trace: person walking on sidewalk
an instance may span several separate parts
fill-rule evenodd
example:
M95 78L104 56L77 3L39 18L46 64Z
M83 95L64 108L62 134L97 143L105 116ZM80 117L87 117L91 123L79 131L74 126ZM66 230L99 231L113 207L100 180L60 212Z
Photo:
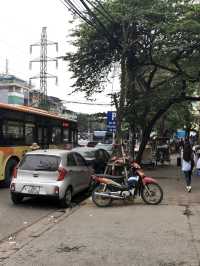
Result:
M196 161L196 166L197 176L200 176L200 153L199 150L196 154L196 158L197 156Z
M191 192L191 180L192 172L194 165L193 153L191 145L189 141L189 140L186 139L183 150L182 166L182 170L184 173L185 178L186 182L186 188L188 192Z

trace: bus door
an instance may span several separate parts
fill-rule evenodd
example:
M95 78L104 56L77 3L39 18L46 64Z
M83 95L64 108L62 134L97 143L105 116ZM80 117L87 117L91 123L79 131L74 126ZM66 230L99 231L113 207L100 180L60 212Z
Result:
M44 149L48 149L49 147L49 142L48 133L48 129L49 128L45 127L43 129L43 141Z
M48 149L49 147L48 132L48 127L38 127L38 143L42 149Z

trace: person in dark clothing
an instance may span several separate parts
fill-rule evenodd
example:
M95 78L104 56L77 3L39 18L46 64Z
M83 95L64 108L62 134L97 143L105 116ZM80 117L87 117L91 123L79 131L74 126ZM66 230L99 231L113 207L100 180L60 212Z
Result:
M186 139L183 150L182 167L182 171L184 172L186 183L186 188L188 192L191 192L191 181L192 171L194 166L193 153L192 148L188 139L187 141Z
M181 138L179 142L179 150L184 148L184 140Z

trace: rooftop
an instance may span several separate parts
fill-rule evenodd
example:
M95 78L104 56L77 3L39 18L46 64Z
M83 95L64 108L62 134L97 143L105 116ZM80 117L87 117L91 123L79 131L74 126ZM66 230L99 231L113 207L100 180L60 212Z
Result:
M7 74L0 74L0 83L3 84L17 83L22 85L25 86L29 86L27 82L13 75Z

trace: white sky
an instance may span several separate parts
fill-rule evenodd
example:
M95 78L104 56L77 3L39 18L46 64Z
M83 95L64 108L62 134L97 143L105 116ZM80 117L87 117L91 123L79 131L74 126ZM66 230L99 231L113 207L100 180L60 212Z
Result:
M48 40L58 42L59 50L57 54L55 47L50 46L48 49L48 57L63 56L70 48L68 43L71 24L68 22L70 18L70 13L59 0L0 0L0 73L5 73L6 57L9 61L9 74L13 74L22 79L28 81L31 76L39 75L40 67L39 63L33 63L31 72L29 69L29 60L32 59L39 58L40 54L40 47L33 47L33 52L30 56L29 49L29 45L40 41L42 27L47 26L47 36ZM70 101L86 102L86 99L80 94L68 95L71 91L70 85L72 84L70 77L71 73L67 72L67 63L59 59L59 68L56 70L54 62L48 62L48 73L58 76L58 86L55 86L55 81L49 78L48 85L48 95L58 97L63 100ZM67 104L67 108L77 112L92 113L113 110L110 106L98 106L71 104ZM106 93L96 96L96 103L106 103L110 104L110 98ZM107 93L111 93L112 89L117 85L117 80L108 86ZM38 82L34 82L35 86L39 87L39 79Z

